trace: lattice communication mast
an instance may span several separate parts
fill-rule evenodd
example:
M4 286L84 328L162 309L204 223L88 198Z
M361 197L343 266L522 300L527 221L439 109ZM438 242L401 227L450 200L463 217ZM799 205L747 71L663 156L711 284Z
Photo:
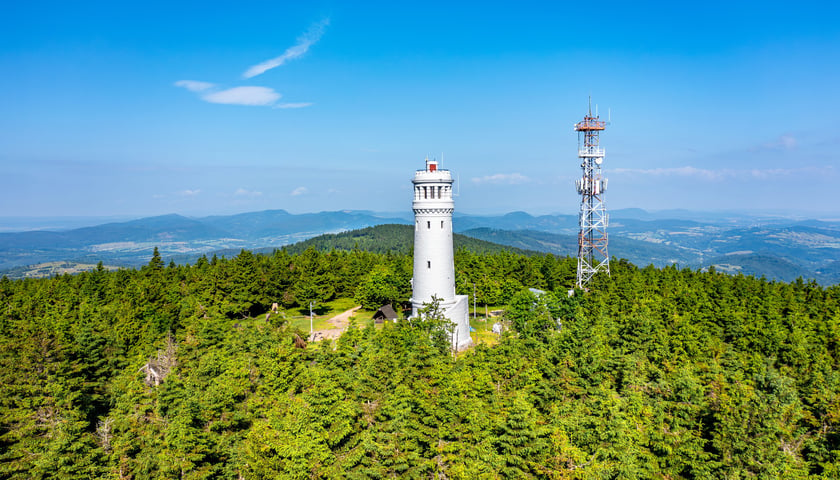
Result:
M606 152L599 146L599 133L605 129L606 123L599 120L597 113L593 117L590 104L589 112L580 123L575 124L575 129L578 133L578 156L581 160L582 178L576 180L577 191L581 196L579 219L580 230L578 240L577 286L582 289L597 272L606 272L609 276L609 264L607 228L608 220L603 196L607 186L607 180L602 176L601 167Z

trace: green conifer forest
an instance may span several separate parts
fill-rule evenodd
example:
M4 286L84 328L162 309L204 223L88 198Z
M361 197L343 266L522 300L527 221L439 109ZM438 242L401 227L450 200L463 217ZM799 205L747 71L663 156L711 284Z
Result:
M368 306L408 299L412 260L408 254L309 249L295 254L282 250L263 256L244 251L232 258L202 258L192 265L167 264L157 255L139 270L96 271L43 279L0 280L0 478L213 479L408 478L451 479L510 478L587 479L840 479L840 287L800 281L788 283L679 268L639 268L622 260L612 262L612 276L597 277L589 291L567 295L575 274L575 260L545 255L456 252L458 293L476 294L478 304L506 305L509 328L494 347L482 344L454 355L424 319L351 328L335 342L310 342L279 315L264 319L273 302L290 309L335 298L353 298ZM526 287L543 289L547 294L535 297Z

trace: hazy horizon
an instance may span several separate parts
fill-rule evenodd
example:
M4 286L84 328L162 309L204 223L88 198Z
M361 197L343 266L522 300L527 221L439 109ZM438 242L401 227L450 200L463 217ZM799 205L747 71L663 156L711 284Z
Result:
M410 209L403 211L386 211L346 209L311 211L294 211L284 208L271 208L271 209L226 213L186 214L178 212L169 212L144 215L71 216L0 216L0 233L13 233L42 230L47 231L57 231L96 226L111 223L120 223L161 216L174 215L197 219L216 216L230 216L274 210L284 210L293 215L312 214L328 212L351 212L355 213L366 212L383 218L394 217L409 217L413 215ZM660 219L694 219L701 216L721 217L768 218L784 218L794 220L840 221L840 212L825 212L821 214L813 212L775 211L754 210L748 211L720 210L698 210L676 209L650 210L633 207L619 209L608 209L608 213L642 210L652 216L656 216ZM512 209L505 211L478 212L474 211L460 211L456 209L455 216L500 216L520 212L536 217L544 215L571 216L577 215L577 212L536 212L523 209Z

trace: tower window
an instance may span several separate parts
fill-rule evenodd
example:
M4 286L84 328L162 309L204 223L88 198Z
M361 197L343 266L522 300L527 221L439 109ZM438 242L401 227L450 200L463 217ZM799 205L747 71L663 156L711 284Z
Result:
M427 268L429 268L430 270L431 266L431 261L427 261Z
M445 221L441 220L441 227L443 230L444 226L444 222Z
M432 228L430 226L430 221L427 221L427 229L428 229Z

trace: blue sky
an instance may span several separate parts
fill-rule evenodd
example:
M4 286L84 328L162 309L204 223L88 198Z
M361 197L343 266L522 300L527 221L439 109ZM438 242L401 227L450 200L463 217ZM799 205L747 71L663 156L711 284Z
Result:
M573 182L580 172L573 124L584 116L590 94L603 118L609 109L612 122L602 136L609 189L606 196L607 208L781 211L820 217L840 212L840 120L840 8L831 3L751 2L656 3L468 2L453 6L443 2L275 2L235 4L148 2L13 2L0 17L0 216L208 215L281 208L295 213L347 209L394 211L410 209L410 179L427 155L437 157L461 180L456 209L471 214L523 210L532 213L574 213L579 205Z

